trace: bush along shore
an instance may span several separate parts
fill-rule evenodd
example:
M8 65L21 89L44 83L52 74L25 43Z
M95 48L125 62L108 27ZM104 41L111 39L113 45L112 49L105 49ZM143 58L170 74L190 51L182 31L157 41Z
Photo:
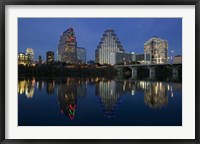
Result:
M121 72L117 71L113 66L107 65L102 66L94 65L79 65L73 66L75 65L63 66L43 64L42 65L30 66L18 65L18 76L21 77L72 77L79 77L86 78L95 77L116 78L116 77L120 78L127 79L131 78L131 69L129 68L123 68ZM179 68L178 73L178 78L174 79L172 75L172 69L164 66L160 66L162 67L157 67L155 70L155 78L152 80L167 81L182 81L182 68ZM149 80L149 70L146 68L138 68L137 73L137 79L144 80Z
M29 76L44 77L83 77L115 77L117 74L117 72L115 68L111 66L93 67L95 66L62 66L46 65L28 66L19 65L18 68L18 75L21 76L26 76L31 77Z

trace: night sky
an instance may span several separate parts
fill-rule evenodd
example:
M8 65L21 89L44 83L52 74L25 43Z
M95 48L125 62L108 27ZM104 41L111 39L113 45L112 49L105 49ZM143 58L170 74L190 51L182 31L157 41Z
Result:
M95 51L105 30L109 28L114 29L117 36L122 45L126 52L144 53L144 44L150 37L157 36L163 39L168 40L169 46L169 51L168 53L171 57L171 50L173 50L175 55L182 55L182 18L18 18L18 52L26 52L26 48L33 48L35 55L35 60L38 60L38 56L41 55L43 60L46 60L46 51L54 51L57 60L57 48L60 37L63 32L70 27L73 27L77 41L77 46L86 48L87 52L87 60L95 60Z

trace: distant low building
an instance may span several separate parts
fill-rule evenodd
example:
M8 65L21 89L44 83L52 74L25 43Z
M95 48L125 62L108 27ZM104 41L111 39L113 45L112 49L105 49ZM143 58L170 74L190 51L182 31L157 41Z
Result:
M34 52L32 48L27 48L26 51L26 53L20 52L18 54L18 65L33 66L35 66L34 56Z
M20 53L22 52L18 53L18 65L29 65L27 66L31 65L31 55L26 53Z
M94 65L95 63L95 61L94 60L90 60L86 63L89 65Z
M110 64L112 65L119 64L123 64L132 63L130 62L134 61L134 54L129 53L117 52L114 52L110 53Z
M42 64L42 56L40 54L38 57L38 63L41 64Z
M135 61L142 63L140 64L146 64L144 63L150 64L151 63L150 54L136 54L135 57Z
M120 64L130 64L134 62L146 63L150 63L150 55L148 54L142 54L128 53L118 52L114 52L110 54L110 63L111 65Z
M182 63L182 55L176 55L174 58L174 62L175 64L180 63Z
M54 62L54 52L53 51L50 51L46 52L46 63L49 64L53 64Z

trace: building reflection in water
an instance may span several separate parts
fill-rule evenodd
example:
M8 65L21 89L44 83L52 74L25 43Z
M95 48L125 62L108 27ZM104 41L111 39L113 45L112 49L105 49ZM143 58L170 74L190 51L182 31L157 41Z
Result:
M160 108L167 105L168 103L167 86L167 84L162 82L151 82L141 81L140 84L142 84L142 88L144 89L144 100L145 104L149 106L150 107L155 109Z
M172 99L174 96L174 95L173 91L177 91L182 92L182 83L174 83L172 84L171 82L170 87L170 92Z
M77 97L80 98L84 98L86 95L86 80L82 80L78 79L77 84Z
M55 92L55 84L57 87L57 94L60 108L62 113L68 116L72 121L75 117L75 113L77 106L77 102L78 98L83 98L87 95L86 93L87 89L87 85L95 85L95 94L99 99L102 106L105 117L110 118L115 117L117 113L119 106L123 99L123 95L132 96L137 95L137 92L141 92L144 93L144 103L150 107L155 109L165 107L168 103L168 93L172 98L174 95L173 90L182 91L182 84L176 84L160 82L143 81L115 80L110 80L103 78L87 78L81 79L77 78L73 78L45 80L30 78L18 79L18 91L19 95L25 94L27 98L32 98L34 94L34 85L36 84L37 89L40 91L44 88L44 83L46 82L46 93L51 94Z
M46 91L49 95L50 94L54 93L55 84L55 80L47 80L47 84Z
M59 104L61 111L61 113L67 115L72 121L75 117L75 113L77 105L77 98L84 97L85 97L86 93L86 81L79 80L72 78L67 78L67 79L59 81L58 84L58 98Z
M96 87L95 92L96 96L98 96L101 104L102 104L103 109L104 113L104 116L108 118L112 118L115 117L120 103L122 101L122 97L124 94L124 92L130 91L131 94L132 92L134 87L134 83L130 82L123 81L121 82L117 82L113 80L100 80L100 81L96 83Z
M23 95L21 94L25 94L27 98L32 98L34 94L34 88L35 82L35 78L25 78L23 79L19 79L18 82L18 94Z
M122 87L123 93L124 95L124 93L128 93L128 95L133 95L131 96L135 95L135 89L136 91L135 82L131 81L125 81L124 79ZM117 81L117 83L118 83L118 82ZM119 84L119 86L120 86L120 85Z
M37 81L36 79L37 83L36 81L37 88L40 92L43 88L44 86L44 81L40 80Z
M168 103L168 93L167 84L162 82L141 81L126 81L126 80L119 82L121 81L107 80L100 80L96 85L95 93L97 97L98 96L103 107L104 115L109 118L114 117L115 117L117 111L119 106L119 104L122 100L123 95L127 94L131 96L135 95L135 92L140 91L144 93L144 103L150 107L155 109L160 108L167 105ZM169 85L170 89L169 91L173 96L173 90L171 85Z

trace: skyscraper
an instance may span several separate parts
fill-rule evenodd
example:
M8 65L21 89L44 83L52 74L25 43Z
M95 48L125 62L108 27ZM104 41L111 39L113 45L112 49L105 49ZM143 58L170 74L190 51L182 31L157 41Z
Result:
M110 64L110 53L113 52L124 52L124 50L113 29L109 29L105 31L102 38L101 37L101 41L99 43L95 52L95 58L97 63L104 64Z
M82 63L86 63L86 49L82 47L77 47L77 60Z
M46 63L49 64L53 64L54 62L54 52L53 51L50 51L46 52Z
M74 30L72 29L74 28L70 28L68 29L62 33L62 34L59 41L58 48L58 60L62 62L71 63L76 63L77 61L77 44Z
M166 40L164 40L155 36L151 38L146 42L144 44L144 53L146 54L150 54L151 56L151 60L149 60L156 64L161 63L167 63L168 59L168 41Z
M33 63L34 59L34 52L32 48L27 48L26 50L26 54L29 54L31 58L31 63Z

